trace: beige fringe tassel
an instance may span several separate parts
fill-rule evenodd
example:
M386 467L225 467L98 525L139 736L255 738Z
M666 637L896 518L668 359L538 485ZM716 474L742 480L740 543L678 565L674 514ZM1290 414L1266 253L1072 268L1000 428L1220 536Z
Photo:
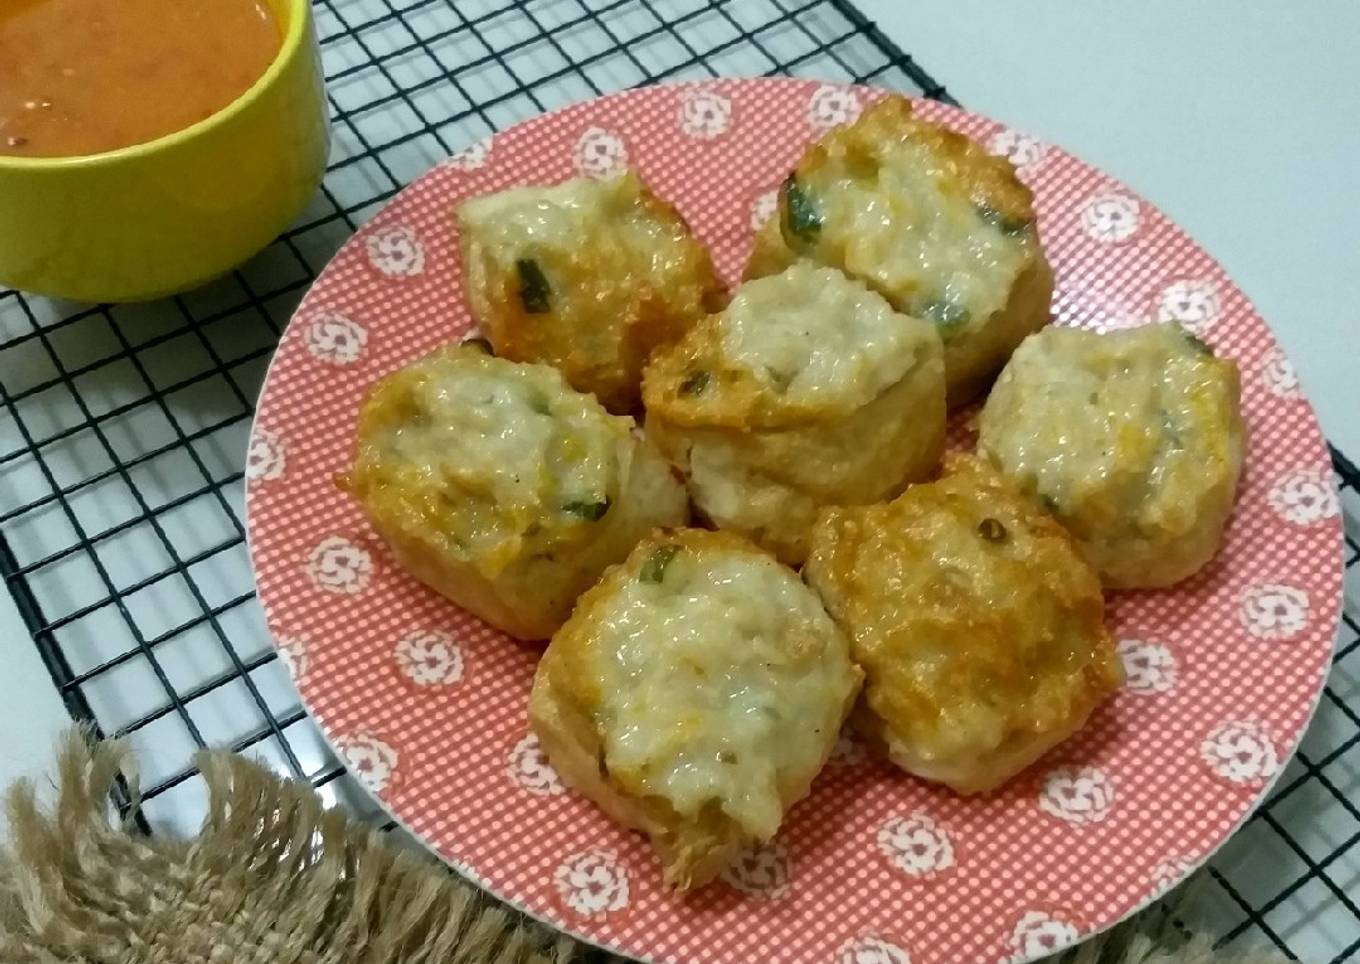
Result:
M20 781L7 794L12 839L0 853L0 960L7 964L491 964L576 964L602 956L502 907L429 857L395 848L385 835L323 806L308 785L280 779L258 765L226 752L204 753L198 759L209 789L209 814L196 840L146 838L111 814L108 792L119 772L135 787L135 759L118 743L96 743L77 730L60 747L54 807L40 808L32 785ZM1063 956L1067 964L1271 964L1274 956L1223 957L1199 939L1168 950L1145 916Z

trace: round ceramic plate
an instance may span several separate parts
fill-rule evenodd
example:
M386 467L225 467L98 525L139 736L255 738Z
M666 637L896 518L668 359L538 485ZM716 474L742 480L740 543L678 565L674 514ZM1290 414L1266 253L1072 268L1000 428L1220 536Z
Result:
M398 567L332 478L348 466L357 409L373 381L470 329L451 211L464 198L519 185L608 176L631 164L686 216L728 282L736 282L757 225L775 209L775 190L810 138L854 116L883 92L797 80L747 79L642 89L600 99L525 122L466 149L410 185L349 242L310 291L282 339L265 387L247 460L250 546L269 625L311 711L347 765L397 819L491 892L559 928L626 955L657 962L935 964L1032 960L1111 925L1174 885L1227 838L1268 790L1310 719L1329 661L1340 595L1339 519L1326 446L1291 369L1262 320L1214 261L1145 200L1061 150L977 116L922 101L919 114L955 127L1013 161L1037 196L1041 236L1057 276L1055 322L1105 329L1176 319L1240 365L1251 453L1224 549L1206 571L1171 591L1112 594L1108 611L1128 681L1077 736L993 796L965 799L909 778L870 758L851 738L843 738L809 798L794 808L774 844L744 854L717 883L683 899L665 891L648 845L563 788L527 727L525 705L538 650L513 641L420 586Z

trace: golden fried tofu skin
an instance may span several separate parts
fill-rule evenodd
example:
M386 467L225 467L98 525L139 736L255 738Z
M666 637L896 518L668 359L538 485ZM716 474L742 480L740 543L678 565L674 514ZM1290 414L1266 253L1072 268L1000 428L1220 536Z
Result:
M529 703L530 719L552 765L567 784L599 805L612 819L646 832L662 863L666 883L682 891L711 881L743 844L772 839L789 807L804 796L829 755L861 684L861 673L850 661L849 646L816 597L794 573L744 539L728 532L658 531L581 598L569 620L553 638L538 667Z
M643 382L647 433L683 472L697 509L717 526L739 531L793 565L803 561L808 531L819 508L831 504L872 502L898 494L908 482L925 478L938 466L945 432L944 366L940 340L931 323L897 313L878 293L832 269L801 261L779 274L745 283L724 311L707 318L676 344L657 352Z
M553 186L517 188L465 201L456 212L469 304L499 356L513 360L552 363L577 390L594 393L609 411L627 413L637 406L641 370L653 349L678 339L698 318L720 307L725 298L708 254L673 206L655 196L632 170L610 180L577 179Z
M400 563L422 582L504 631L524 639L547 638L563 623L576 599L611 564L618 562L656 525L684 525L688 510L685 492L662 457L634 432L632 418L608 414L592 397L571 389L553 368L498 359L473 346L447 346L376 383L360 411L353 466L339 484L359 502Z
M835 127L809 147L780 191L778 214L759 231L746 274L750 278L775 273L799 257L837 268L870 284L901 312L934 321L943 338L950 407L965 403L980 395L1022 339L1048 322L1053 279L1039 242L1030 190L1018 181L1009 160L993 156L961 134L913 117L909 100L894 95L869 106L853 124Z
M1233 506L1245 451L1245 431L1239 408L1239 372L1234 361L1218 358L1205 343L1172 322L1106 334L1056 327L1029 338L1018 350L997 383L981 415L979 449L1019 487L1042 500L1076 538L1108 587L1168 587L1196 573L1215 556Z
M1101 584L1065 531L1032 500L1018 492L987 464L971 456L947 456L946 473L939 481L913 486L889 504L829 509L818 519L804 576L850 639L854 660L865 671L865 692L854 715L855 724L903 770L968 795L1000 786L1080 728L1098 703L1120 686L1122 674L1112 638L1104 626Z

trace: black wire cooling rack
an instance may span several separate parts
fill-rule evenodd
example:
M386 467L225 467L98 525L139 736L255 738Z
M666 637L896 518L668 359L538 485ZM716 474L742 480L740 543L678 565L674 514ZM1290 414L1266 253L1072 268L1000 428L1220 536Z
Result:
M305 714L275 654L254 596L244 538L242 461L255 397L277 338L301 295L342 242L405 183L454 151L520 119L601 93L664 80L769 73L865 82L952 102L948 93L851 4L842 0L321 0L315 5L333 121L332 159L322 189L298 224L247 265L212 285L163 302L134 306L76 306L0 290L0 572L69 712L101 735L126 737L142 754L142 828L190 830L202 813L202 787L189 760L200 746L226 746L252 754L283 772L309 781L328 799L364 811L372 806L336 761ZM1206 918L1225 943L1265 940L1293 958L1345 961L1360 949L1360 910L1348 895L1360 881L1360 813L1350 798L1360 795L1360 634L1353 601L1360 592L1360 549L1352 526L1346 542L1349 599L1331 684L1302 750L1268 803L1214 863ZM1360 517L1360 474L1336 454L1348 520Z

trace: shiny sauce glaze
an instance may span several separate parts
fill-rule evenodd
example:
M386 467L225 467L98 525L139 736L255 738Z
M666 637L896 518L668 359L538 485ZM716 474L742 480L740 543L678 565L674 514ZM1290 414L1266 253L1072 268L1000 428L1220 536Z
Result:
M262 76L281 48L281 30L266 0L0 0L0 154L33 157L61 157L97 154L154 140L202 121L233 102Z

